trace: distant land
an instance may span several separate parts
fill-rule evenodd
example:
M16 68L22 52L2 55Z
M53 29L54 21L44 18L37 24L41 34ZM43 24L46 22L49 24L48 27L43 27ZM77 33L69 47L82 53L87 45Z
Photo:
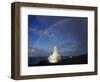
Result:
M83 55L73 56L61 56L61 60L58 62L53 64L48 62L48 57L42 57L44 56L40 57L29 57L28 60L28 65L29 67L34 66L46 66L59 65L68 65L81 64L88 64L88 55L86 54L81 54Z

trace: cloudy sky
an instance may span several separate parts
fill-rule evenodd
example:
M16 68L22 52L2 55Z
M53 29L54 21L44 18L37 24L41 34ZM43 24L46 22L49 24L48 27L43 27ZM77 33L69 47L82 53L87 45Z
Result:
M83 17L70 17L54 16L42 16L32 15L28 15L28 43L29 53L29 57L30 55L33 56L48 56L51 52L52 54L52 51L55 45L57 47L58 51L61 55L69 55L67 56L71 55L75 56L76 55L86 54L87 52L87 31L88 33L87 28L87 18Z

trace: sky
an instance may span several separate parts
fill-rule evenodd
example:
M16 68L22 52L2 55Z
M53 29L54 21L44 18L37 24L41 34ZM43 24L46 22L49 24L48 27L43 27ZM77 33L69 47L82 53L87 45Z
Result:
M88 53L87 52L87 37L88 39L87 34L88 34L87 27L88 29L87 25L88 19L84 17L72 17L56 16L50 16L34 15L28 15L28 49L29 55L30 57L37 56L47 56L51 54L53 50L53 49L56 45L58 51L61 55L65 55L67 56L71 55L74 56L84 54Z

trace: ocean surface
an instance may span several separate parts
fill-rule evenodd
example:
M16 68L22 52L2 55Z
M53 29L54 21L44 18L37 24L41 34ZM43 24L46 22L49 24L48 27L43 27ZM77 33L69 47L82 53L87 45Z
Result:
M44 56L40 57L28 57L28 64L29 68L31 66L42 66L55 65L65 65L78 64L88 64L88 58L87 54L83 54L85 55L75 56L62 56L60 61L54 64L49 63L48 61L48 57L42 57Z

